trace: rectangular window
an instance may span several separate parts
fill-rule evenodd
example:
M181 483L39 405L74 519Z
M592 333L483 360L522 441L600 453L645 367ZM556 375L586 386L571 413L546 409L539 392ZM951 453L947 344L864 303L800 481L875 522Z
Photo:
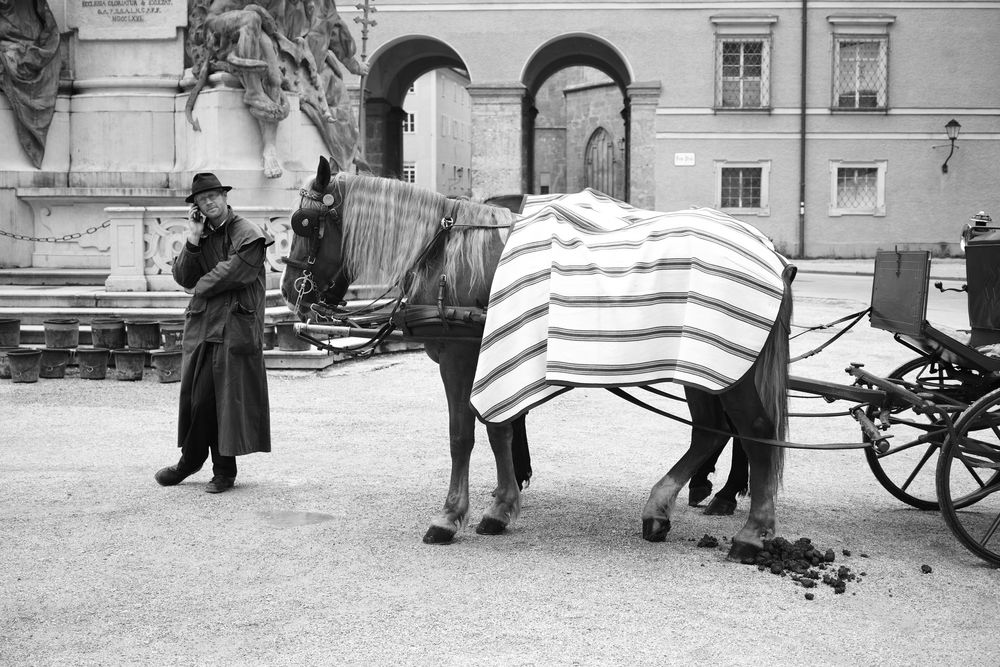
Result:
M761 169L753 167L722 168L721 181L721 207L726 208L759 208L761 199Z
M769 192L770 160L751 162L715 161L716 181L716 205L719 209L732 213L740 213L765 216L769 214Z
M405 133L415 133L415 113L406 113L402 125L402 131Z
M887 109L887 38L880 37L870 38L842 38L838 37L835 42L834 63L834 95L833 104L836 109L861 110L871 109L882 110Z
M770 59L773 27L779 19L776 15L737 14L722 14L709 17L715 32L715 109L720 110L758 110L770 108Z
M726 109L760 109L769 107L769 40L758 38L720 38L717 42L717 70L716 107Z
M885 216L884 194L885 190L885 175L887 162L883 160L868 162L831 161L830 167L831 187L830 216L855 215Z
M410 162L405 162L403 165L403 169L402 180L407 183L411 183L412 184L416 182L416 167L414 163Z

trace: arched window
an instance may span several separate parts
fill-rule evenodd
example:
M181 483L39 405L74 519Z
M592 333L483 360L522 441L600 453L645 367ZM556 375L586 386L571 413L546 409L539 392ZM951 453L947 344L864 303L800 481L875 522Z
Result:
M615 170L615 148L613 139L609 132L602 127L598 127L593 133L588 141L585 151L585 186L591 188L611 196L615 196L614 178Z

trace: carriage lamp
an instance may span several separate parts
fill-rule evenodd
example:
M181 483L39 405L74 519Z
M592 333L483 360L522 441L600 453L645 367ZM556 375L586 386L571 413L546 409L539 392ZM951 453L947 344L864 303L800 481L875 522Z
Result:
M950 151L941 167L942 173L948 174L948 162L956 149L955 142L959 134L961 127L960 123L954 119L951 119L945 126L946 135L950 143L933 147L936 148L950 146Z

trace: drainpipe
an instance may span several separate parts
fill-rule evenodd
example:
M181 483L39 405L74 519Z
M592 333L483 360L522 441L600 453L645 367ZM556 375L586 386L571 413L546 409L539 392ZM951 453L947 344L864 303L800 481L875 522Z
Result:
M800 114L799 147L799 166L800 176L799 195L798 254L800 258L806 257L805 230L806 163L806 115L807 93L807 66L808 0L802 0L801 19L802 27L801 31L800 80Z

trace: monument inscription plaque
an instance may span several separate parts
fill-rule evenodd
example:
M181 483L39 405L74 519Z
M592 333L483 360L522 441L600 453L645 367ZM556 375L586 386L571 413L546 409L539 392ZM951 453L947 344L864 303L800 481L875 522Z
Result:
M78 28L80 40L91 40L171 39L176 36L177 27L186 24L187 5L185 0L81 0L67 6L70 26Z

